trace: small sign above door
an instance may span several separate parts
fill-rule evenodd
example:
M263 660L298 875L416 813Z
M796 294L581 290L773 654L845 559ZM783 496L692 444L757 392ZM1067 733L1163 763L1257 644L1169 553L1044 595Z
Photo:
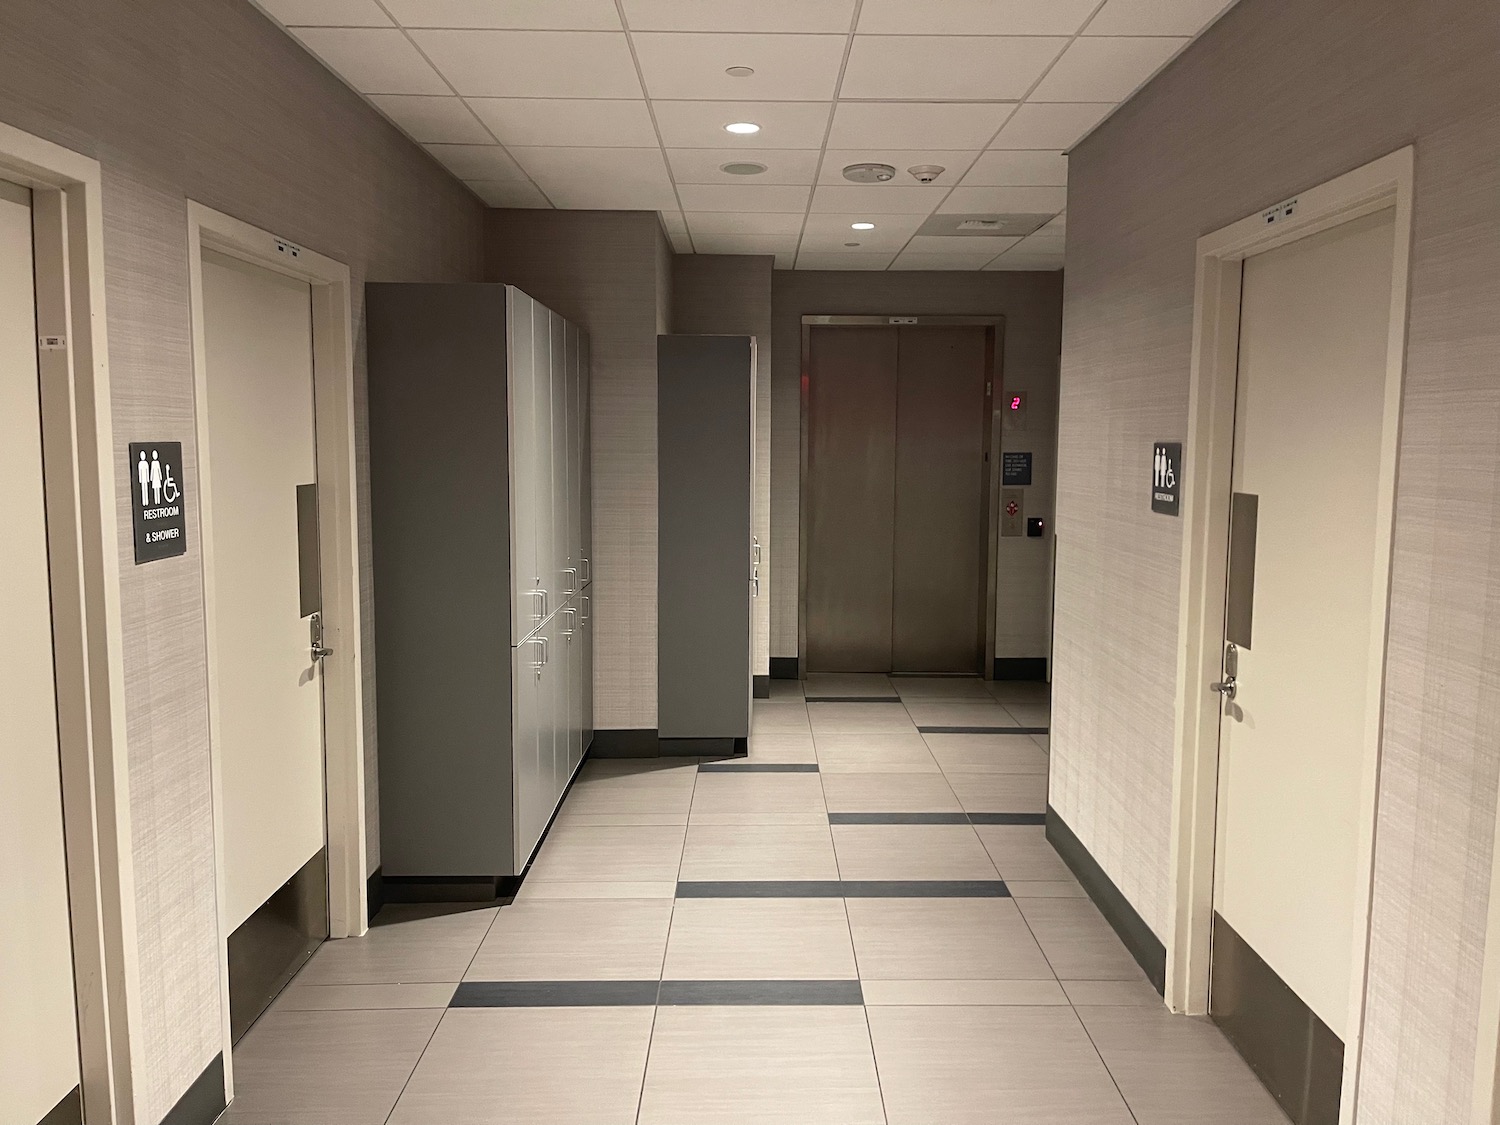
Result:
M130 443L127 476L131 490L135 556L136 565L185 554L187 550L181 443L175 442Z
M1154 447L1153 463L1152 512L1173 516L1180 516L1180 506L1182 471L1182 443L1156 443Z
M1029 452L1002 452L1002 486L1030 486L1033 482L1033 454Z

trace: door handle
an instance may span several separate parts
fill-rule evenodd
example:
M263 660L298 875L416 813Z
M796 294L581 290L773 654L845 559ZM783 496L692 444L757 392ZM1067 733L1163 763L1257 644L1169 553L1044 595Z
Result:
M762 561L762 548L758 537L754 537L752 541L753 562L757 567Z
M539 588L528 592L530 597L540 598L540 612L535 618L540 621L545 620L548 615L548 593L546 589Z
M591 597L586 595L582 597L583 612L580 621L585 624L591 619Z
M543 669L548 662L548 642L546 637L537 637L527 643L539 649L539 656L531 662L538 681L541 677Z
M578 609L574 607L568 607L561 610L561 615L565 618L571 615L575 621L574 628L563 628L562 633L571 640L577 630L576 621L578 613Z
M1222 681L1211 684L1211 690L1222 695L1226 700L1233 701L1237 694L1237 681L1235 677L1229 676Z
M592 578L591 560L585 557L580 560L584 567L587 568L587 573L583 579L584 582L589 582Z
M1237 690L1238 656L1239 650L1237 645L1231 642L1226 644L1223 663L1223 679L1210 685L1211 690L1220 694L1227 700L1232 701L1236 698Z
M333 654L333 649L324 646L324 634L321 613L315 611L310 617L310 640L311 658L317 664Z
M579 572L577 568L565 568L561 573L573 576L574 582L568 588L566 592L570 595L577 593L577 576Z

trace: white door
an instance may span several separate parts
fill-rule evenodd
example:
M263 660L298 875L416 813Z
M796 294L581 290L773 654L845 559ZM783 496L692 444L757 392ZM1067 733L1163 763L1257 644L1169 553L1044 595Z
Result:
M1394 241L1394 214L1386 210L1247 260L1244 271L1233 489L1258 500L1253 565L1243 537L1236 536L1230 615L1233 620L1242 566L1254 572L1248 643L1238 645L1238 696L1223 709L1215 910L1337 1037L1346 1041L1356 905L1361 784L1374 731L1370 673L1382 658L1385 611L1372 605L1378 577L1389 561L1376 555Z
M79 1086L80 1076L61 790L43 482L30 192L0 180L0 480L5 482L6 531L0 544L0 713L4 733L0 740L0 902L0 1122L34 1123L43 1119Z
M511 534L513 603L511 644L517 645L534 631L541 619L541 571L537 503L543 487L539 478L541 456L535 420L537 415L533 325L535 301L511 286L507 291L507 308L509 352L508 362Z
M316 482L310 285L223 255L203 253L203 303L207 429L205 531L209 537L215 683L212 688L221 787L227 922L233 931L325 846L325 815L321 676L311 653L310 620L302 615L297 488Z

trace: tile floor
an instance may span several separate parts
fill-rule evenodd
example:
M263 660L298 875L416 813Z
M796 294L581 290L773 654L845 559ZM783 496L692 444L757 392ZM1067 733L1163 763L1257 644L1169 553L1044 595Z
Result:
M1047 695L1032 685L834 675L773 685L773 698L757 702L749 759L700 765L696 760L594 761L583 770L514 904L478 908L388 907L365 938L326 944L234 1053L238 1096L224 1120L231 1125L708 1125L1286 1125L1273 1102L1210 1023L1173 1017L1045 838Z

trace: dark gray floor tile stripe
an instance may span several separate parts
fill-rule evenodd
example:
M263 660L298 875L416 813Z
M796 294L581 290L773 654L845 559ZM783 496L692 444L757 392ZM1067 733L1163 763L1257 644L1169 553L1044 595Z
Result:
M969 824L969 816L961 812L922 812L882 813L844 812L829 814L829 823L834 824L875 824L898 825Z
M902 701L899 696L807 696L804 701L809 704L824 703L851 704L900 704Z
M969 814L969 820L975 825L1046 825L1046 816L1045 812L1031 813L976 813Z
M743 762L737 763L716 762L700 764L698 772L736 773L819 773L819 766L815 763L757 763Z
M1044 735L1050 728L1045 726L917 726L918 731L927 735Z
M661 981L659 1004L666 1006L703 1005L807 1006L840 1005L859 1005L864 1002L859 980L812 980L674 981Z
M843 897L842 884L835 880L790 880L786 881L682 881L677 884L676 898L814 898Z
M1010 897L1010 892L1003 881L996 880L930 881L843 881L844 897L853 898L955 898Z
M659 981L541 981L519 982L468 982L460 984L449 1007L566 1007L649 1006L656 1005Z

